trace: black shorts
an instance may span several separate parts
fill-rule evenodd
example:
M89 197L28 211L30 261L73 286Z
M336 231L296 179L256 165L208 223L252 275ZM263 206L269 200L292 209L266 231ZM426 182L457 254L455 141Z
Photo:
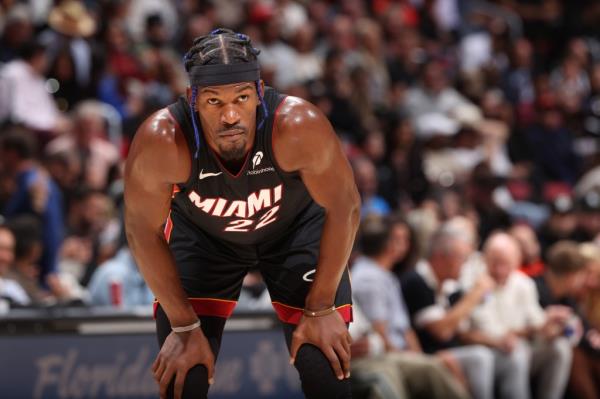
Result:
M201 316L229 317L233 311L240 293L243 279L248 271L255 268L261 272L270 294L273 306L280 320L285 323L295 324L299 322L308 292L310 288L318 258L323 219L316 214L300 217L292 233L258 245L244 246L217 239L203 232L174 208L169 217L165 231L170 248L174 256L182 284L196 313ZM339 285L335 301L338 311L346 322L352 321L350 278L346 268Z

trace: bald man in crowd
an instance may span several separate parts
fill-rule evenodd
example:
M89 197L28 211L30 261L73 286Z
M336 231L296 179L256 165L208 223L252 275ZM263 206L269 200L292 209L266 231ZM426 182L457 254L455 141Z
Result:
M571 362L571 347L566 337L554 333L555 316L552 310L546 314L539 304L534 281L518 270L521 260L521 252L518 242L511 236L503 232L496 232L489 237L483 247L484 257L489 275L496 283L495 287L472 314L470 330L463 335L464 340L471 343L485 345L493 349L495 360L495 379L499 398L522 399L530 399L530 374L534 379L535 398L562 398L566 384Z

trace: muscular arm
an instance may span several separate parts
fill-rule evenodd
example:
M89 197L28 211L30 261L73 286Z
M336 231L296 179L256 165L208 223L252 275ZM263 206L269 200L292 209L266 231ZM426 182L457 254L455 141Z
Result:
M168 316L173 326L189 325L195 321L197 317L187 299L179 279L173 258L163 233L163 227L169 212L173 184L187 180L191 165L191 161L185 140L166 110L162 110L151 116L139 129L134 139L127 161L125 171L125 224L128 242L141 273Z
M312 198L325 209L326 215L322 235L317 269L311 289L306 299L305 306L310 309L322 309L333 304L337 288L349 257L359 221L359 198L351 169L339 141L326 117L313 105L298 98L288 97L278 113L274 138L274 151L276 159L282 169L288 171L298 171Z

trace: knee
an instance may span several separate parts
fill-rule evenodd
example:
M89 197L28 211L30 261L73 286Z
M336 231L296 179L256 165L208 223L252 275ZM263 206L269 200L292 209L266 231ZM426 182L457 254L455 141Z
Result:
M494 364L494 355L492 351L488 348L484 346L476 345L478 346L473 347L472 353L473 359L473 367L477 367L479 369L483 371L493 370Z
M550 342L548 346L549 355L553 361L558 362L562 364L571 364L572 359L573 355L573 349L571 344L567 338L561 337Z
M312 399L334 399L351 398L351 388L349 379L338 380L328 360L318 348L309 344L303 344L299 350L296 357L295 366L299 373L304 393L307 398Z
M198 399L207 398L208 388L209 388L208 381L208 372L206 367L202 365L196 365L189 370L186 376L182 395L182 399ZM168 398L170 399L174 398L174 394L173 389L174 385L172 381L168 389Z
M521 373L525 373L529 370L530 366L531 353L531 349L528 343L524 342L520 342L513 350L510 354L509 358L510 368L516 372Z

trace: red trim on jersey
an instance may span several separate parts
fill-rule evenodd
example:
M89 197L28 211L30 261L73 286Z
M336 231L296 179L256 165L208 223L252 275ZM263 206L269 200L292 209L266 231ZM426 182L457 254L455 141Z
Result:
M171 198L174 198L176 194L180 192L181 190L178 185L174 184L172 189L172 193Z
M301 318L303 313L303 309L283 304L279 302L272 302L272 305L276 312L280 320L285 323L292 324L298 324ZM336 309L346 323L349 323L353 321L352 309L352 305L347 304L337 307Z
M171 217L171 211L169 211L169 214L166 221L164 231L164 235L167 242L168 243L170 242L170 238L172 231L173 227L173 223Z
M238 301L209 298L188 298L188 300L192 306L195 312L199 316L212 316L226 318L230 317ZM153 313L155 319L158 305L158 301L155 300L153 304Z

